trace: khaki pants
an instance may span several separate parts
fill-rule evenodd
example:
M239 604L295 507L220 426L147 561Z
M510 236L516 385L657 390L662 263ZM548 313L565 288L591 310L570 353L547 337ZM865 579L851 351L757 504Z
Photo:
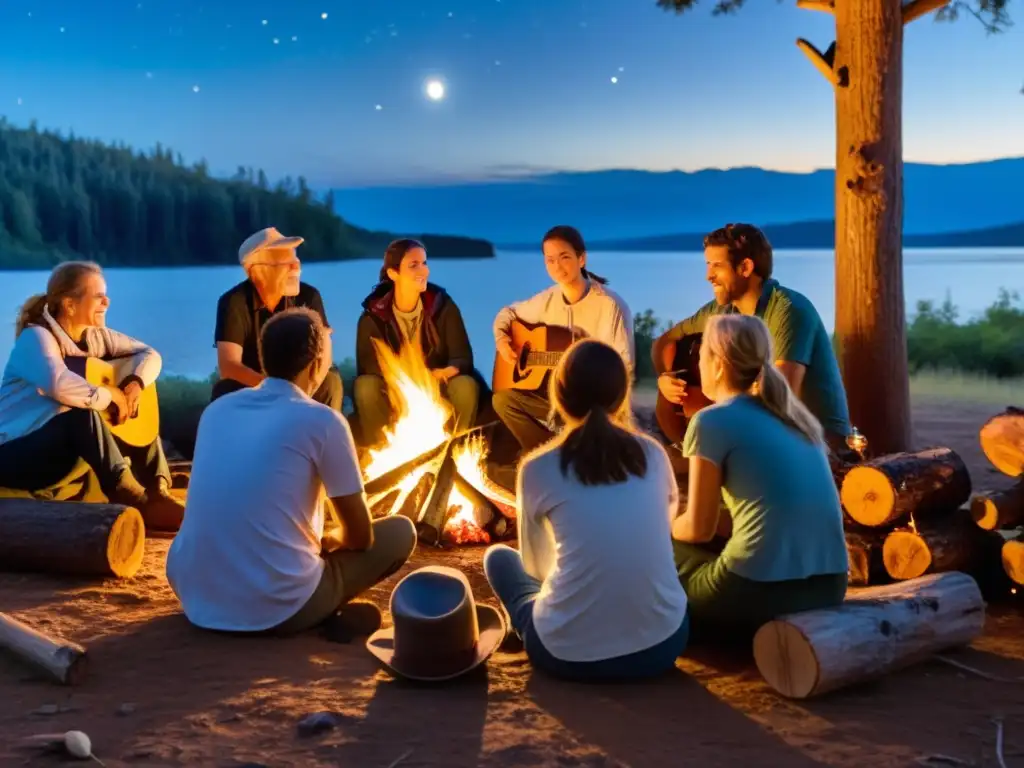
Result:
M374 544L366 551L338 551L324 554L325 566L322 578L313 594L302 608L290 618L270 630L273 634L289 635L305 631L320 624L353 599L395 573L406 563L415 549L417 537L413 522L404 516L395 516L372 522Z

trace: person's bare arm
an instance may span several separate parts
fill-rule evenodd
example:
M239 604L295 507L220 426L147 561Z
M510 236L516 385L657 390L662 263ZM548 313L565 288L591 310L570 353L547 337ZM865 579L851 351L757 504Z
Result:
M328 503L332 506L340 526L324 533L323 548L326 552L341 550L366 551L374 544L371 514L367 506L365 494L361 492L328 499Z
M217 342L218 375L223 379L231 379L247 386L255 386L261 383L265 377L242 363L242 355L243 349L241 345L231 342Z
M784 360L777 360L775 364L777 368L782 374L787 381L792 392L798 399L802 399L802 387L807 368L803 364L796 362Z
M685 512L673 521L672 532L673 538L681 542L698 544L710 542L714 537L718 529L721 498L721 473L719 467L709 460L696 456L690 458L687 507Z

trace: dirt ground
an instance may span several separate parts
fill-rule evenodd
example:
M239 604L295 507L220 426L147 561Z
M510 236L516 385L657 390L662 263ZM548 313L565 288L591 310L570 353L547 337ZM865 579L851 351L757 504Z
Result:
M990 606L985 635L971 647L949 656L1003 680L999 683L935 660L807 703L780 699L763 683L750 658L705 651L687 653L670 676L648 685L584 686L556 682L532 673L522 654L497 653L480 673L443 687L423 687L392 680L358 642L334 644L315 634L289 640L223 637L196 630L185 621L163 575L167 540L150 540L143 570L132 580L89 583L34 575L0 574L0 608L45 631L56 632L87 646L91 660L89 676L83 685L66 689L37 679L9 661L0 661L0 766L55 765L60 761L15 748L21 736L79 728L92 736L95 754L108 766L351 766L362 768L433 766L845 766L996 765L996 718L1004 718L1006 765L1024 765L1024 606ZM1004 485L977 448L977 428L996 409L921 401L914 406L919 445L949 444L967 460L977 488ZM480 569L481 548L447 552L420 548L408 569L434 560L462 568L469 574L478 600L494 601ZM296 725L305 715L323 710L336 714L337 727L318 736L299 736ZM385 610L393 579L370 594Z

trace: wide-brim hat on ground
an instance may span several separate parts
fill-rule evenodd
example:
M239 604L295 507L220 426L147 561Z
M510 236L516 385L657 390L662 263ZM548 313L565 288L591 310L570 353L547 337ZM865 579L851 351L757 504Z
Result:
M263 250L279 248L295 248L304 242L304 238L296 236L288 237L284 236L275 227L269 227L256 232L245 240L239 248L239 263L245 265L258 253Z
M426 566L410 573L397 584L389 600L393 626L376 632L367 640L366 648L394 673L410 679L424 681L446 681L467 673L485 662L499 646L507 632L501 613L488 605L476 605L468 580L460 570L442 566Z

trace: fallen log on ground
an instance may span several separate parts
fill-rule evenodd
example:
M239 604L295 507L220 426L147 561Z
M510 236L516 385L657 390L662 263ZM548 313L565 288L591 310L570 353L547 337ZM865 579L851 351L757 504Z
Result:
M969 643L981 634L985 619L985 605L978 584L967 574L953 572L930 575L909 581L852 591L842 606L780 617L762 626L755 635L753 646L755 661L759 671L770 686L784 696L799 699L820 695L845 686L870 680L926 659L937 652Z
M987 530L1009 529L1024 524L1024 478L1014 486L1006 490L985 492L976 494L971 501L971 514L976 524L980 527Z
M902 581L919 577L929 573L961 571L979 578L997 562L1004 539L997 533L984 530L972 524L965 514L958 510L959 514L940 520L925 520L911 528L895 530L887 534L883 547L883 559L886 572L895 580Z
M1018 533L1015 538L1007 540L1003 544L1001 552L1001 560L1004 571L1009 579L1015 584L1024 586L1024 533Z
M77 502L57 502L13 498L0 500L0 568L7 570L28 571L68 575L132 577L140 568L144 555L146 530L142 516L136 508L110 504L89 504Z
M1024 408L1008 407L1004 412L989 419L979 430L979 438L982 449L991 464L1005 474L1015 478L1024 475Z
M48 636L5 613L0 613L0 647L19 660L45 673L60 684L73 685L80 683L84 678L87 666L86 650L78 644L65 640Z
M884 534L873 532L858 533L849 531L845 534L849 565L849 585L854 586L865 586L882 582L888 580L883 558L883 546L885 538Z
M841 501L848 515L857 523L871 527L879 527L897 524L912 517L918 522L925 516L956 510L969 499L971 492L971 479L965 464L959 455L950 448L935 448L913 453L900 453L883 456L853 467L847 472L841 486Z

